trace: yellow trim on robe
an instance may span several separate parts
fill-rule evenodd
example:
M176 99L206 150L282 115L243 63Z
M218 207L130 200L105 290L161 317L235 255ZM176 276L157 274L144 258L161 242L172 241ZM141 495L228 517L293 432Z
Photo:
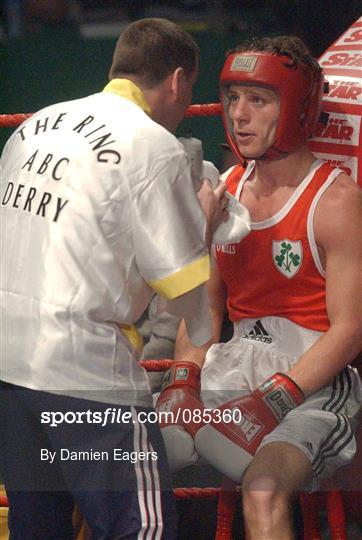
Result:
M143 338L142 336L134 325L130 325L122 324L120 327L123 333L135 349L140 353L142 352L143 348Z
M149 284L156 292L168 299L173 299L190 291L206 281L210 278L210 259L208 253L201 258L187 265L177 272L162 279L150 281Z
M151 115L151 108L145 98L143 93L138 86L137 86L131 81L127 79L121 79L117 78L112 80L107 84L103 90L103 92L110 92L125 98L134 103L143 109L146 114Z
M9 536L8 523L8 508L6 507L0 507L0 540L8 540ZM0 495L6 497L6 494L4 485L0 485Z

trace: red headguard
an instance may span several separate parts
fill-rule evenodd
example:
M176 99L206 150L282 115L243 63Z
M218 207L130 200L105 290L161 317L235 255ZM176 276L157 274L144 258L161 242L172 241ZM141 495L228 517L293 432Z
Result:
M278 94L280 102L280 112L276 132L275 142L264 156L256 156L271 159L293 151L303 144L313 133L317 126L320 116L324 82L323 70L315 71L304 69L298 64L293 66L290 58L284 55L278 55L262 51L244 51L232 53L228 56L221 72L220 78L222 111L223 121L229 143L236 155L243 160L234 138L232 123L228 116L228 104L224 89L233 84L242 84L264 86L272 89Z

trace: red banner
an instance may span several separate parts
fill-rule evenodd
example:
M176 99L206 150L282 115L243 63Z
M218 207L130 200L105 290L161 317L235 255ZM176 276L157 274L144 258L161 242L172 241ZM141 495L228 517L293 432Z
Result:
M324 70L326 78L329 83L329 92L323 101L323 110L329 114L328 124L320 129L308 144L311 150L319 157L324 159L331 164L337 166L353 177L362 186L362 16L327 49L319 59L319 63Z

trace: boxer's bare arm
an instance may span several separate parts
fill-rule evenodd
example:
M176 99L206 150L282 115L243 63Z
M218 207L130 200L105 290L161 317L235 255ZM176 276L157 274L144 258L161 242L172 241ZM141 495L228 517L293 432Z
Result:
M347 175L341 174L322 197L315 213L314 226L316 241L325 261L326 279L326 304L331 326L327 332L301 357L288 374L302 389L306 395L313 393L329 383L335 375L356 358L362 347L362 290L361 286L362 258L361 228L362 218L362 191Z
M194 347L188 337L184 322L182 321L179 328L176 340L175 355L175 360L187 360L193 362L202 367L205 357L207 351L212 344L220 342L222 324L225 311L226 295L225 286L215 265L212 270L211 278L207 284L212 324L212 336L211 340L201 347Z

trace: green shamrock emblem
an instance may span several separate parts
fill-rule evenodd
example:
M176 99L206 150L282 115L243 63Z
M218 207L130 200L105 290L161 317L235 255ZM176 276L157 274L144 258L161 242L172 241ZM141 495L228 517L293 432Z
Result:
M291 273L291 267L293 264L296 268L300 263L300 255L295 254L291 251L292 247L290 243L282 242L281 247L280 254L275 257L276 262L279 267L283 267L285 271Z

